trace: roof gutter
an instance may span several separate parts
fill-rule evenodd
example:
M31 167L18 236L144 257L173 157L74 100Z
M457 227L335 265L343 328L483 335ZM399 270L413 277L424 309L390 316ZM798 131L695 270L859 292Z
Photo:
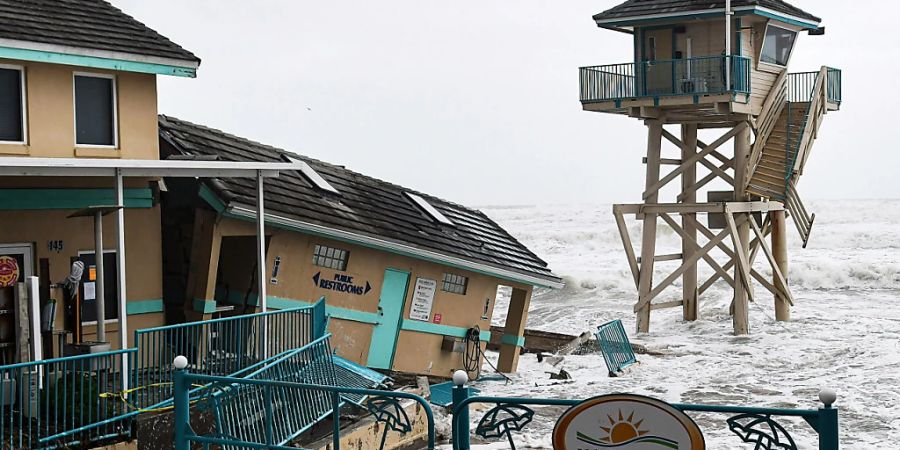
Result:
M0 58L77 66L120 71L145 73L195 78L200 61L160 57L123 52L93 49L62 45L41 43L0 38Z
M533 286L560 289L565 286L563 282L556 278L550 279L521 273L446 255L440 253L382 239L327 227L280 216L269 213L265 213L265 222L279 227L321 236L380 250L446 265ZM226 207L222 213L227 217L245 220L256 220L256 212L253 208L233 205Z
M601 27L623 31L622 26L630 26L643 23L686 17L710 17L721 16L726 12L726 8L714 8L701 10L685 11L674 13L662 13L604 19L595 19L596 24ZM735 15L747 15L754 14L809 29L818 29L820 22L798 17L759 6L741 6L730 8Z

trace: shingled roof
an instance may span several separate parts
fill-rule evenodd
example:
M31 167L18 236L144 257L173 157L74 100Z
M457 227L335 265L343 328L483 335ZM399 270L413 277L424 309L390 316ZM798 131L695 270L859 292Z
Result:
M161 115L159 119L160 137L178 152L188 155L211 155L225 161L285 162L286 155L306 162L339 192L339 196L320 191L299 173L283 173L277 178L267 180L265 186L265 206L268 212L302 222L411 247L518 274L542 281L540 285L561 286L561 279L555 276L543 261L482 212L380 180L337 166L175 118ZM203 182L227 205L255 205L255 179L223 178ZM452 227L433 221L406 196L405 192L418 194L454 223Z
M198 57L103 0L0 0L0 39L4 39L116 52L179 60L200 63Z
M700 12L713 9L725 9L725 0L629 0L610 9L593 16L595 21L637 17L664 14L671 14L687 12ZM781 0L732 0L732 8L747 7L761 7L799 18L819 23L821 19Z

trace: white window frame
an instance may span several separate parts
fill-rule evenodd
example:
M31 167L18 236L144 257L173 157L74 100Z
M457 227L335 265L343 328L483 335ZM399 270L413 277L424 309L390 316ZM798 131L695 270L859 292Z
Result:
M106 255L110 254L117 255L117 249L103 249L104 259L104 263L105 261ZM84 250L76 252L80 260L81 255L90 254L95 254L95 250ZM81 326L94 326L98 324L97 319L92 321L82 321ZM119 321L119 317L111 319L105 319L103 324L117 324ZM89 267L85 266L85 277L87 277L89 272ZM81 283L82 285L85 281L83 279ZM117 314L119 311L117 306L117 308Z
M22 141L8 141L0 140L0 145L28 145L28 125L26 88L25 67L20 65L0 64L0 69L17 70L20 72L21 102L22 114Z
M88 148L115 149L119 148L118 102L117 83L117 78L115 74L75 71L72 76L73 110L73 137L75 148ZM109 79L112 80L113 128L113 145L79 144L77 133L77 94L75 86L75 77L88 77Z
M778 22L769 21L766 25L762 38L762 41L757 59L757 66L762 69L773 72L780 72L784 70L788 67L796 47L800 32L800 30L785 24ZM762 56L765 46L769 27L773 27L788 31L795 33L795 37L785 65L784 66L773 63L765 62L762 60Z

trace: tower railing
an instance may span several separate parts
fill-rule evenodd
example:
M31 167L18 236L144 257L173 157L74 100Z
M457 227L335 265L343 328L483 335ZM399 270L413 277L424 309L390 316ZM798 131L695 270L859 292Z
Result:
M670 60L661 60L583 67L579 69L580 85L580 100L584 103L667 96L750 93L750 74L751 62L749 58L738 56L708 56ZM731 86L726 86L726 64L731 64Z

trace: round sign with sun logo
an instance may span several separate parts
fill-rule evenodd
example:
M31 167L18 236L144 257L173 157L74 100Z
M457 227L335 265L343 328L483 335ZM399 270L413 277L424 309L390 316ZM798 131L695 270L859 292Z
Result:
M4 255L0 257L0 287L9 287L14 285L18 281L20 273L18 262L14 257Z
M553 448L557 450L589 450L612 449L654 450L674 449L679 450L701 450L706 448L701 431L692 419L667 403L648 397L629 394L614 394L592 398L572 407L559 418L553 431Z

